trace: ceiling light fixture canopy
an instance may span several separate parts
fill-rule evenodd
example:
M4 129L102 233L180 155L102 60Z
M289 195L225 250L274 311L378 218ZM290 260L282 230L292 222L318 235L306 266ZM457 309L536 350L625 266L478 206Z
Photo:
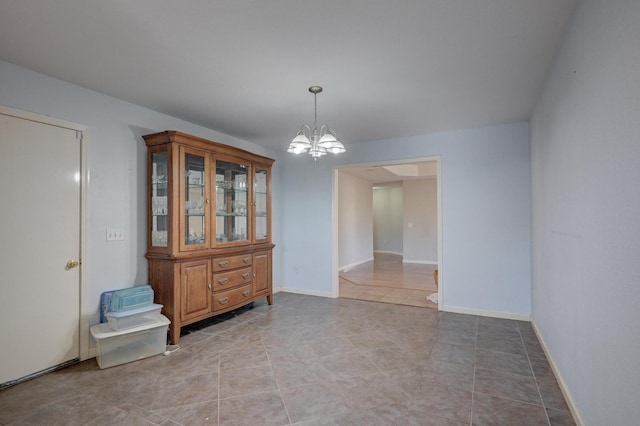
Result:
M308 152L313 158L315 162L319 157L328 153L337 154L343 153L346 151L343 145L338 139L336 133L324 123L318 130L317 123L317 94L322 92L323 88L319 86L312 86L307 90L314 94L314 121L313 128L307 124L303 125L289 146L287 152L297 154Z

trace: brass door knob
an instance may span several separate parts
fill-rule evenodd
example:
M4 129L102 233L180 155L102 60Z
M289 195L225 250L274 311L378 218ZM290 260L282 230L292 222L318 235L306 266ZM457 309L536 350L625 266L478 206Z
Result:
M66 264L66 268L69 269L71 269L77 267L79 264L79 262L75 260L69 260Z

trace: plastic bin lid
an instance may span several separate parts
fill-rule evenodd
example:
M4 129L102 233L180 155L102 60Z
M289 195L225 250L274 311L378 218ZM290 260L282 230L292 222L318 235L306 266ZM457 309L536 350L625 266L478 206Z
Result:
M163 315L160 315L160 319L155 322L146 324L136 327L115 331L110 328L109 327L108 323L102 323L96 324L90 327L91 335L97 340L138 332L143 331L162 326L166 326L170 324L170 320Z
M130 310L113 312L107 312L106 317L120 318L129 316L139 314L158 309L164 306L160 304L150 304L140 308Z

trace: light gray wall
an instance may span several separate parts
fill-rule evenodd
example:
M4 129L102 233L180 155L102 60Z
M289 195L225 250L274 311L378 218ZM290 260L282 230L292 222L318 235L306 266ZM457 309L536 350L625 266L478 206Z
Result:
M402 255L403 247L403 236L402 232L403 224L403 191L402 184L400 183L394 186L383 186L373 190L374 239L374 250L378 252L392 253Z
M528 122L512 124L348 145L346 153L336 157L327 155L314 163L309 155L284 157L281 165L282 181L282 222L288 225L282 229L282 279L285 287L316 294L330 294L332 279L332 185L333 167L340 165L354 165L437 156L441 156L443 227L443 268L441 272L443 299L446 309L462 308L490 312L519 314L528 317L530 310L530 166ZM313 223L300 219L313 216Z
M528 124L522 123L349 145L347 154L337 157L327 156L314 163L309 156L286 156L193 124L143 108L19 67L0 61L0 104L87 125L91 133L90 162L91 171L89 248L90 252L90 300L96 305L92 323L98 319L98 298L102 291L146 282L145 237L146 149L140 135L167 129L180 130L277 158L274 170L274 241L277 245L274 254L274 287L286 287L317 294L331 294L333 251L333 167L339 165L352 165L441 155L443 202L443 268L441 275L445 308L453 307L528 315L530 311L530 198ZM106 227L123 228L127 237L123 243L105 243L104 234Z
M532 151L533 257L533 319L586 425L636 425L640 416L640 332L640 110L640 0L584 0L579 4L536 107L531 126Z
M419 180L404 180L403 185L403 261L408 262L437 264L437 179L421 179Z
M353 266L373 259L373 240L372 185L369 181L344 173L339 173L338 184L338 209L339 269L349 266Z
M182 131L275 158L276 153L245 141L91 91L0 60L0 104L85 125L89 127L89 163L91 178L89 189L89 299L93 308L90 323L99 323L99 297L103 291L147 283L148 275L147 263L144 257L146 249L146 147L141 135L170 129ZM273 223L274 243L278 243L280 230L278 197L280 184L274 182ZM105 228L120 228L124 230L125 241L105 242ZM274 284L280 281L280 263L277 245L274 255ZM273 168L273 178L275 182L279 181L278 160Z

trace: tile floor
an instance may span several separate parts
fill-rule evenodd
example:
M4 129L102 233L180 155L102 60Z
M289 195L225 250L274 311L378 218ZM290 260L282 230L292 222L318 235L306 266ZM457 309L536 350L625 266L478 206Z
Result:
M5 425L408 425L573 425L570 412L529 323L439 312L432 309L339 298L335 299L280 293L275 295L273 307L260 300L252 307L202 323L181 338L179 350L169 356L159 356L100 371L93 359L0 391L0 424Z

